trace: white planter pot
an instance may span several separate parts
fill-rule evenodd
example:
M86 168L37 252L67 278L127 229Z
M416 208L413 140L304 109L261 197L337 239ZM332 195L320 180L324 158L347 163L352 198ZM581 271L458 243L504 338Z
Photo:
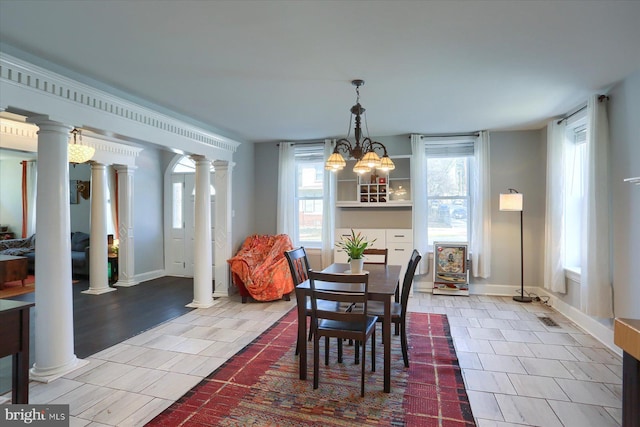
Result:
M350 261L351 271L352 274L361 274L363 270L363 266L364 260L363 258L359 259L353 259Z

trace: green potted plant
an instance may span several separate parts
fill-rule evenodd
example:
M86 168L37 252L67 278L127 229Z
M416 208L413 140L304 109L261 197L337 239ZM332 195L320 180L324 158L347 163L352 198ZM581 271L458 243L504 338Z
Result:
M342 235L340 242L336 243L336 246L347 254L349 263L351 264L351 273L356 274L362 273L364 258L364 250L377 240L368 241L360 232L356 234L352 228L351 231L351 235L346 237Z

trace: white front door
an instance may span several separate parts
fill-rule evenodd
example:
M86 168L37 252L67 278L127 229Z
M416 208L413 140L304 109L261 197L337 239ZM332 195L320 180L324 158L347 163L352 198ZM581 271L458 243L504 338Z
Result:
M194 267L194 255L195 211L195 174L172 174L172 201L170 246L170 261L167 274L175 276L193 277ZM211 261L212 267L212 274L214 274L213 266L215 245L214 221L215 209L215 197L211 197L211 219L212 257Z

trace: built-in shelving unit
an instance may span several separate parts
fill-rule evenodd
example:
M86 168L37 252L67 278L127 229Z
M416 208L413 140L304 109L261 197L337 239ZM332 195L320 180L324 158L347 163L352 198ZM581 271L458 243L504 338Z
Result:
M364 207L373 208L396 207L411 207L410 156L392 158L396 166L394 170L387 172L375 170L369 173L358 175L352 170L356 160L347 160L347 165L343 170L338 172L337 181L337 197L336 206L341 207Z

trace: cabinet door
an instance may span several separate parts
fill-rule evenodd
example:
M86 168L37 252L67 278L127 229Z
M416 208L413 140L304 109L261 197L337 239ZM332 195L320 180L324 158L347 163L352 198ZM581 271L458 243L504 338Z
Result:
M388 250L388 265L398 265L402 266L400 279L401 283L404 278L404 275L413 250L413 246L411 242L392 242L387 244Z

